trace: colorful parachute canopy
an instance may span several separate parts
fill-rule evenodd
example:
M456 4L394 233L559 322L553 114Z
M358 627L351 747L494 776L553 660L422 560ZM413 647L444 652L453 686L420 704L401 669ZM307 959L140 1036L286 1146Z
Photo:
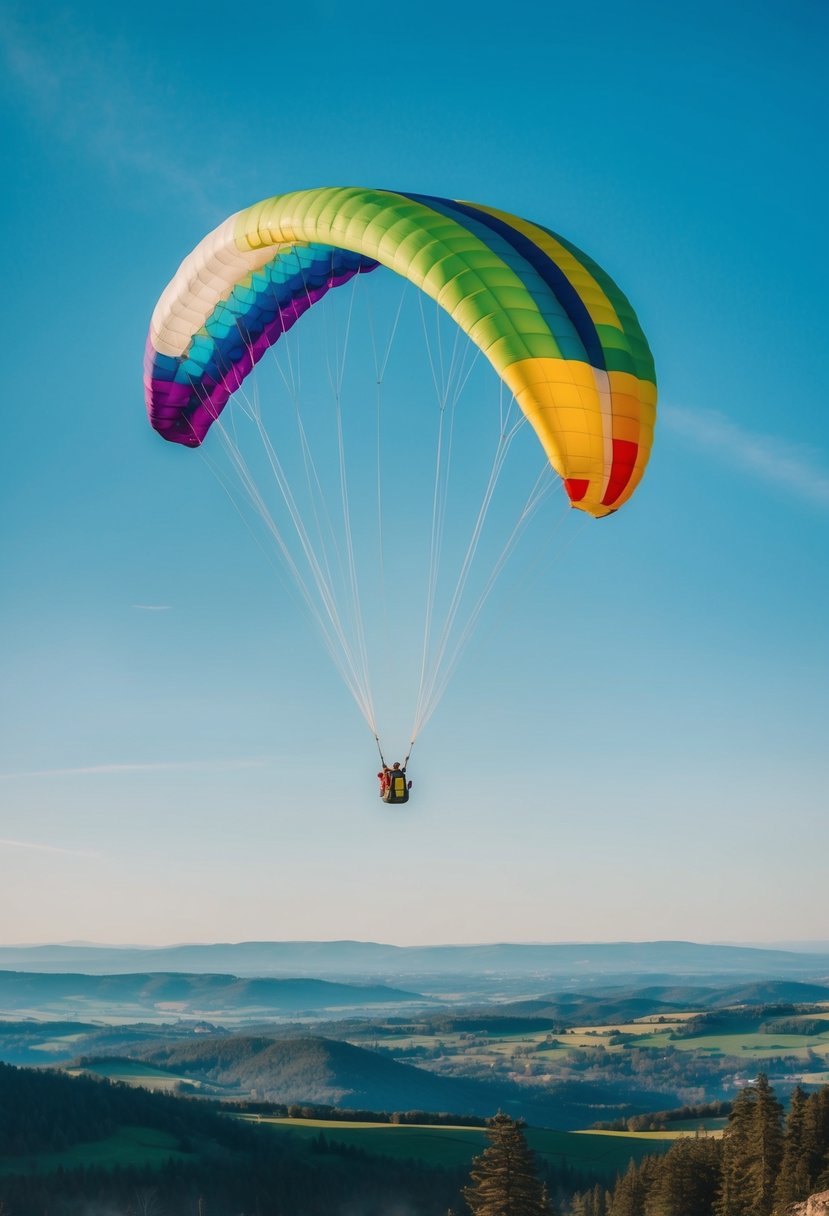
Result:
M548 229L489 207L422 195L353 188L321 188L275 196L230 217L200 243L184 262L162 295L152 317L145 358L146 403L150 421L165 439L190 446L199 445L229 398L264 352L331 288L382 265L405 277L438 302L488 358L533 426L573 505L598 518L613 512L630 497L643 474L650 452L655 418L656 388L653 359L630 303L607 274L577 248Z

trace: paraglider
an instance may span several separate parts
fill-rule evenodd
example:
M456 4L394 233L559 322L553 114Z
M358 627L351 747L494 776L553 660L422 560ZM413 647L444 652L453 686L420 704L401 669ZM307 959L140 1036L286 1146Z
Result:
M488 206L411 193L348 187L312 189L274 196L229 217L192 251L162 294L152 316L145 356L145 398L150 424L168 441L197 449L255 365L330 290L384 266L431 297L488 360L536 434L573 507L596 519L612 514L629 500L642 478L650 453L655 422L656 384L652 355L631 305L612 279L589 257L549 228ZM373 734L378 738L370 692L362 684L359 658L347 654L341 670ZM319 563L309 560L336 643L343 645L341 622ZM420 702L408 750L446 684L434 676L422 709ZM384 801L405 801L409 796L403 763L401 797L389 797L399 777L387 778L380 794ZM291 498L286 499L308 558L309 539ZM259 502L245 470L247 493Z
M397 761L390 767L385 764L377 775L380 781L380 797L385 803L400 804L407 802L409 798L409 793L412 787L412 781L407 779L406 766L401 767L401 763Z

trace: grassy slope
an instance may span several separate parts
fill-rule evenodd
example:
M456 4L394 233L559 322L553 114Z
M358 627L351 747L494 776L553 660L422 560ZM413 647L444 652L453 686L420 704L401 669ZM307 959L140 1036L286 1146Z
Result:
M212 1095L221 1096L221 1087L214 1085L207 1085L200 1081L167 1070L156 1068L139 1061L117 1058L109 1059L103 1058L82 1067L68 1068L64 1070L68 1076L81 1075L85 1074L105 1078L109 1080L161 1092L197 1091L206 1092Z
M432 1165L460 1165L470 1162L487 1144L485 1129L445 1126L413 1126L390 1124L353 1123L333 1121L283 1119L263 1117L257 1120L279 1134L292 1135L300 1139L311 1139L323 1134L327 1140L358 1148L370 1153L396 1157L418 1159ZM577 1169L609 1175L625 1169L631 1158L638 1160L644 1155L667 1150L675 1136L668 1133L578 1133L529 1128L527 1132L528 1142L539 1156L559 1165L565 1162ZM248 1116L256 1122L257 1116Z
M431 1166L466 1165L487 1146L485 1129L448 1126L415 1126L242 1116L245 1120L297 1141L297 1148L310 1147L310 1141L323 1134L327 1140L373 1154L399 1159L415 1159ZM182 1152L177 1137L155 1128L123 1125L115 1134L100 1140L81 1143L61 1152L28 1153L21 1156L0 1158L0 1173L43 1172L87 1166L163 1165L168 1159L193 1160L200 1150L196 1142L192 1153ZM669 1133L571 1133L531 1128L527 1130L528 1141L539 1156L556 1165L568 1164L575 1169L607 1177L625 1169L630 1160L667 1149L675 1136Z
M193 1160L193 1154L179 1151L177 1137L155 1128L123 1126L111 1136L104 1139L78 1144L60 1152L25 1154L19 1157L0 1157L0 1173L15 1173L35 1171L49 1172L60 1168L69 1169L85 1166L147 1165L159 1167L171 1158L182 1160Z

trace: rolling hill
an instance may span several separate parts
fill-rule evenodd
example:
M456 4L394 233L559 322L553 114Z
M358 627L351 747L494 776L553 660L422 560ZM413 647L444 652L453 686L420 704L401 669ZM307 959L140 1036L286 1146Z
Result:
M365 986L312 979L244 978L222 974L151 973L99 975L0 971L0 1009L6 1012L21 1011L87 1015L102 1017L125 1013L129 1016L189 1015L204 1018L225 1018L235 1016L297 1016L341 1009L355 1010L426 1003L422 995L378 984Z
M389 1112L416 1110L489 1116L501 1109L538 1125L566 1129L587 1127L598 1119L622 1117L643 1110L651 1111L677 1105L676 1095L669 1092L642 1091L626 1082L561 1081L542 1087L529 1087L501 1078L494 1080L444 1076L392 1059L389 1055L337 1040L311 1036L283 1038L234 1034L151 1044L116 1056L150 1064L177 1077L220 1088L226 1097L239 1096L286 1104L318 1104ZM99 1054L76 1063L99 1071L108 1058Z
M632 988L619 986L591 992L553 992L526 1000L509 1002L499 1007L500 1011L519 1016L548 1018L564 1021L571 1025L601 1025L616 1021L632 1021L637 1018L694 1009L701 1011L739 1005L763 1006L772 1004L805 1005L829 1000L829 985L788 980L766 980L715 987L698 985L666 984Z

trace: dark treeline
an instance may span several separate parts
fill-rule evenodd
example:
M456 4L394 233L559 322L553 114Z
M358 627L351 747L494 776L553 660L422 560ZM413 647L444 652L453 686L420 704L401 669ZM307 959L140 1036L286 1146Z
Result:
M732 1108L732 1103L726 1099L702 1104L686 1105L666 1110L636 1115L607 1122L598 1121L592 1125L594 1130L621 1131L647 1131L664 1130L672 1123L713 1118L721 1118L728 1115Z
M517 1016L491 1014L475 1016L434 1016L430 1019L429 1028L431 1033L440 1034L462 1033L483 1034L529 1034L545 1031L562 1034L568 1025L561 1018Z
M378 1038L408 1034L420 1036L461 1033L506 1034L536 1033L540 1031L563 1031L568 1024L561 1019L548 1016L532 1016L471 1011L460 1014L432 1013L415 1019L389 1018L382 1022L351 1019L322 1024L320 1028L323 1033L336 1032L340 1034L345 1026L352 1031L359 1030L364 1037L372 1035Z
M826 1032L827 1026L826 1020L821 1018L798 1015L798 1016L778 1018L761 1024L758 1029L761 1033L774 1034L817 1036Z
M670 1038L679 1039L714 1033L738 1033L744 1030L755 1029L764 1033L780 1032L773 1029L780 1020L814 1013L814 1006L800 1006L789 1003L774 1003L731 1007L703 1012L671 1028ZM800 1027L795 1033L806 1033ZM825 1031L825 1022L822 1027Z
M170 1160L161 1167L81 1167L40 1174L0 1175L0 1213L4 1216L133 1216L146 1211L156 1216L299 1216L355 1216L385 1216L398 1212L410 1216L444 1216L450 1210L458 1216L469 1216L462 1194L469 1181L469 1166L443 1167L373 1155L320 1136L304 1146L263 1131L253 1151L224 1157L219 1154L197 1161ZM547 1193L568 1195L590 1183L586 1173L542 1162L537 1171Z
M754 1083L742 1090L734 1102L723 1139L701 1136L677 1140L663 1157L648 1157L630 1167L610 1191L599 1185L574 1195L564 1206L567 1216L783 1216L789 1205L829 1186L829 1086L809 1095L798 1087L793 1093L788 1117L784 1119L784 1111L764 1073Z
M132 1167L61 1169L48 1174L0 1177L0 1212L15 1216L131 1216L146 1211L158 1216L314 1216L330 1216L341 1211L359 1212L361 1216L387 1216L390 1211L402 1210L411 1216L442 1216L459 1193L467 1175L464 1169L423 1168L419 1163L375 1157L341 1146L311 1147L307 1153L297 1153L273 1137L262 1137L256 1150L231 1160L217 1156L195 1162L169 1161L159 1169Z
M474 1115L460 1115L442 1112L415 1110L388 1112L362 1108L337 1107L323 1104L303 1103L302 1104L247 1101L233 1102L233 1109L242 1113L294 1119L379 1123L401 1125L428 1125L485 1128L488 1124L487 1118Z

